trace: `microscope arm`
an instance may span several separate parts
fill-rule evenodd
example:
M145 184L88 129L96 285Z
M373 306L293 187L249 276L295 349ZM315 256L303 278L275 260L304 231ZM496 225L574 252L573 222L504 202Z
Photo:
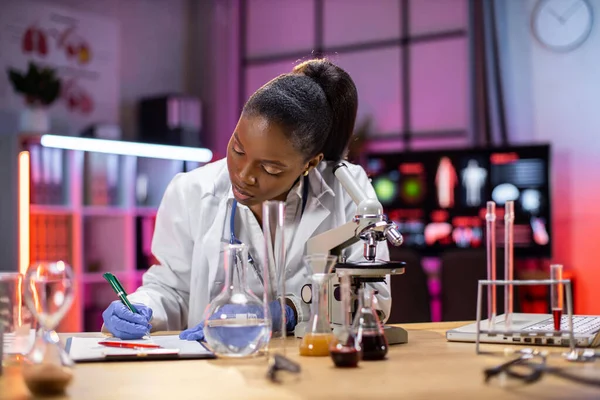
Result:
M357 223L352 221L345 224L315 236L308 240L307 245L307 254L325 254L329 253L333 255L340 255L343 249L350 246L358 241L359 237L356 235Z

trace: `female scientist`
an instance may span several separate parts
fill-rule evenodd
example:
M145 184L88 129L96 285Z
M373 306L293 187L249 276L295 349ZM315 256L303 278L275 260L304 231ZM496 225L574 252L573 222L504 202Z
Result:
M344 224L354 218L356 206L334 175L333 166L343 158L353 132L358 102L356 88L352 79L345 71L327 60L310 60L297 65L292 72L275 78L256 91L248 100L228 144L226 158L206 165L190 172L176 175L168 186L158 210L152 250L159 263L153 266L144 274L142 286L127 297L137 306L138 314L131 313L120 301L115 301L103 312L104 328L119 338L130 339L142 337L148 330L185 330L180 336L185 339L198 340L203 338L203 313L209 303L222 289L224 282L223 249L233 236L249 246L249 252L262 271L262 252L264 239L261 227L262 202L269 200L286 201L286 291L286 324L289 331L299 322L309 320L309 308L300 298L301 287L307 282L302 261L307 240L313 236ZM391 305L389 283L375 283L379 310L386 321ZM363 168L347 163L350 171L369 197L376 196ZM348 261L363 260L363 245L358 243L344 250ZM263 290L258 274L248 274L248 284L255 294L261 294ZM377 246L378 259L390 260L385 240Z

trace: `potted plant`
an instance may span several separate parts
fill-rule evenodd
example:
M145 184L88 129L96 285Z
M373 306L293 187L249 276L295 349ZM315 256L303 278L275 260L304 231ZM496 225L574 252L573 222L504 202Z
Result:
M38 67L34 62L29 62L28 68L26 72L22 72L11 68L8 69L9 78L15 92L24 96L26 107L21 114L20 127L21 131L35 133L46 133L49 129L49 121L47 109L60 95L61 87L61 83L54 69L46 67Z

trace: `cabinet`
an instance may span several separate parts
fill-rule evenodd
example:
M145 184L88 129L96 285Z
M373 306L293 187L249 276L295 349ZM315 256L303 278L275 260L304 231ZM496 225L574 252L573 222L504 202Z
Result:
M113 272L120 280L127 291L132 292L140 285L143 273L154 262L150 249L157 209L167 186L175 174L199 167L201 163L164 159L155 159L41 147L38 138L30 138L20 143L20 147L29 152L29 176L30 196L29 215L30 261L52 261L61 259L70 264L75 272L76 297L71 309L59 327L60 332L98 331L102 323L101 313L116 296L101 275L107 271Z

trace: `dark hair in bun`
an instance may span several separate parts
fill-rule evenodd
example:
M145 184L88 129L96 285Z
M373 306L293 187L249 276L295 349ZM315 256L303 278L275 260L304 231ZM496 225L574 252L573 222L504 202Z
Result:
M344 157L348 144L353 133L358 103L357 90L351 77L342 69L326 59L313 59L297 65L292 72L278 76L257 90L248 100L243 109L243 116L262 116L282 126L293 146L304 155L307 160L322 152L326 161L339 161Z

